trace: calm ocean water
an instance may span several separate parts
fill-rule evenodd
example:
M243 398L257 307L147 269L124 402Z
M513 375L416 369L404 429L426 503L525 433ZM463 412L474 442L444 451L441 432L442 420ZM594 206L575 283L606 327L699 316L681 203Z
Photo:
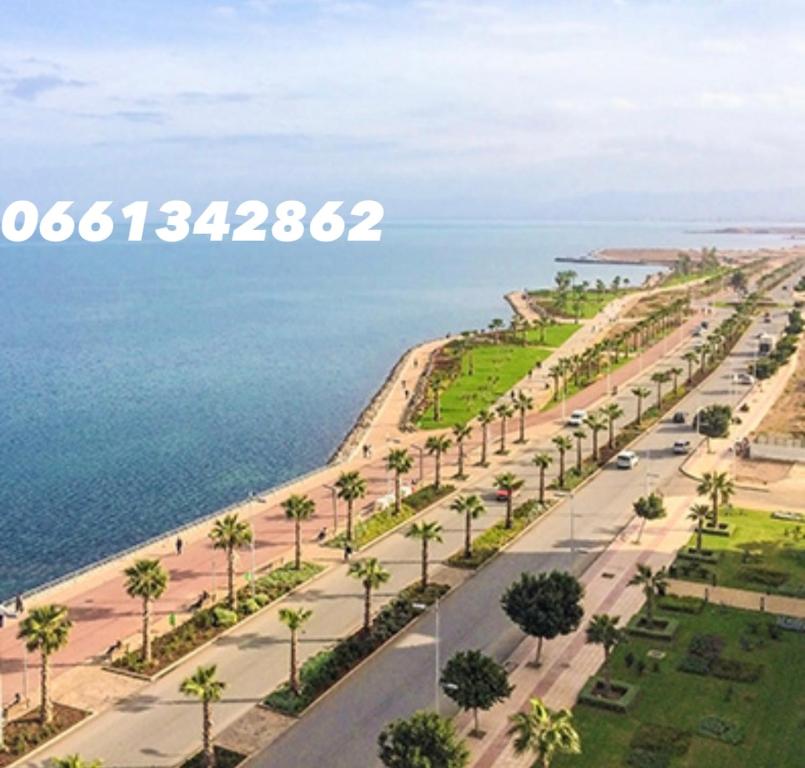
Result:
M0 511L3 535L0 551L0 598L27 589L106 556L324 463L401 352L419 340L485 324L491 317L511 315L501 296L510 289L549 284L557 267L553 257L581 255L598 247L647 245L740 247L747 244L781 244L783 240L687 234L683 224L511 224L423 223L386 226L381 244L321 245L305 241L290 245L120 243L0 246ZM628 276L636 283L650 270L618 266L576 267L584 278Z

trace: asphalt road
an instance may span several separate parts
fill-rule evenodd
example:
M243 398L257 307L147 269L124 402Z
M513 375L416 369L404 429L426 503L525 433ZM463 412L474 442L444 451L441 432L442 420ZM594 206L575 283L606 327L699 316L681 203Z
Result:
M166 676L98 717L25 764L44 767L51 757L77 753L88 759L101 758L106 768L173 766L199 748L201 719L200 705L179 695L179 684L197 665L216 663L227 688L223 701L213 707L216 733L238 719L287 677L288 651L287 630L279 623L275 609L254 617ZM320 704L265 753L250 764L260 766L368 766L374 762L376 735L388 720L434 704L434 674L433 617L429 615L366 666L351 682ZM448 597L441 605L442 659L461 648L478 647L503 660L521 638L498 607L500 592L522 571L570 567L570 503L565 503L547 516L505 554ZM659 482L675 474L681 460L668 450L677 433L691 434L689 429L663 425L641 440L637 449L643 460L631 472L607 468L578 494L573 503L577 570L609 541L630 518L632 501L643 492L647 482ZM301 640L302 661L359 626L362 613L361 587L339 566L303 590L287 603L312 607L314 613ZM420 544L398 532L370 547L366 554L378 557L392 573L392 579L377 597L377 606L419 577ZM462 546L463 525L446 500L427 514L444 526L444 543L431 547L434 561L443 560ZM476 533L501 519L504 507L491 498L492 477L499 469L477 472L467 492L479 492L487 501L488 513L475 523ZM747 361L747 343L742 344L741 357L732 357L705 385L699 404L730 400L726 371ZM553 450L548 440L543 447L535 442L513 451L508 467L526 479L526 487L532 496L537 486L537 472L529 460L538 448ZM627 390L618 398L625 412L623 423L634 417L635 399ZM678 364L681 348L658 367ZM726 312L719 309L711 319L712 328Z
M599 476L532 528L507 551L441 602L439 613L440 636L439 651L442 662L458 651L477 648L503 662L524 637L508 620L499 605L501 592L524 571L538 572L571 568L580 574L632 518L632 502L650 486L656 487L676 477L684 457L672 454L672 441L684 435L696 445L700 440L690 428L663 421L634 445L641 461L633 470L619 470L610 463ZM247 761L248 768L305 768L321 765L336 768L378 765L376 738L386 723L420 709L437 707L435 680L435 613L431 612L390 646L363 666L352 678L324 700L267 749ZM730 385L733 371L744 369L754 356L755 334L761 331L781 332L784 322L778 310L771 324L757 322L715 372L678 407L691 414L696 408L714 403L738 403L748 388ZM534 482L528 455L511 462L512 470ZM437 703L443 714L454 714L456 706L442 696ZM571 510L573 519L575 559L571 552ZM626 411L634 396L621 403Z

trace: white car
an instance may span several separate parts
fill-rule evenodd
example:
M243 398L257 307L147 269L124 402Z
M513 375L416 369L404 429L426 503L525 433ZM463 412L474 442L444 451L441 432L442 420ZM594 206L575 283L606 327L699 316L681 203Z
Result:
M673 453L679 455L689 454L691 447L691 442L688 440L678 440L673 443Z
M580 409L573 411L570 416L567 422L568 426L576 427L580 426L584 423L584 419L588 416L586 410Z
M616 466L620 469L631 469L638 464L639 458L635 452L630 450L626 450L619 453L616 458Z
M378 512L393 506L395 502L395 495L393 492L377 498L374 504L374 510ZM410 487L404 484L401 488L401 498L405 498L413 492Z
M755 379L752 375L747 373L742 372L740 373L735 373L733 376L733 382L737 384L748 385L752 385L755 383Z

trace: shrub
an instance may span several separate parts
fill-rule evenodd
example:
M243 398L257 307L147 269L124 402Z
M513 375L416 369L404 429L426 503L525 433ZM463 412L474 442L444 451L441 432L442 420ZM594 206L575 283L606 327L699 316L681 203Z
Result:
M693 422L693 428L707 436L716 438L727 436L732 417L732 411L731 407L726 405L714 404L701 409L694 417Z
M734 682L753 683L758 681L762 674L763 669L762 665L745 662L735 659L717 658L711 663L710 670L712 675L721 679L729 680Z
M634 750L644 750L665 753L671 756L685 756L690 746L691 736L689 732L677 729L670 726L655 724L641 724L635 732L629 746Z
M670 765L671 757L668 753L642 749L631 749L627 756L626 765L630 768L668 768Z
M725 641L720 635L706 634L696 634L691 639L688 648L688 654L706 659L711 661L719 657L725 645Z
M658 607L663 610L680 613L695 614L701 613L705 604L704 600L695 597L691 597L670 595L664 595L658 601Z
M740 568L738 572L739 577L753 583L773 587L780 587L788 580L789 576L787 573L763 566L755 565L748 565Z
M230 610L221 606L214 607L213 613L215 626L220 627L229 627L234 625L238 620L238 615L236 611Z
M677 669L682 672L707 676L710 672L710 667L711 663L708 659L698 656L687 654L681 658L677 665Z
M699 723L697 731L698 734L706 737L716 739L732 745L738 745L743 741L745 733L744 728L740 725L724 719L718 716L705 716Z

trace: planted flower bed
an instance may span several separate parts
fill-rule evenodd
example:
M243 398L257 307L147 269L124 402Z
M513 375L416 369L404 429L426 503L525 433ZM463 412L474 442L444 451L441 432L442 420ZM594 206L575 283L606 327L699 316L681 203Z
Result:
M420 610L414 607L414 603L432 604L448 591L448 586L439 584L431 584L424 589L418 584L405 589L389 604L382 609L373 620L368 631L360 630L337 642L333 648L321 651L306 661L300 669L300 692L296 695L287 682L281 685L264 700L264 705L282 714L294 716L300 715L308 706L384 643L397 634L420 614Z
M608 686L602 677L592 677L587 682L579 695L578 700L581 703L619 713L626 714L629 708L637 698L639 691L639 686L618 680L612 680Z
M9 721L4 726L5 749L0 749L0 767L10 765L28 753L77 724L90 715L86 711L56 703L53 704L53 721L48 725L41 725L39 718L39 709L33 710L20 717Z
M251 586L244 587L237 594L236 610L230 610L222 603L199 610L191 618L162 635L153 639L152 646L153 659L149 665L143 662L140 649L126 651L112 663L112 668L146 676L153 676L248 616L278 599L322 571L324 566L311 563L303 563L298 571L292 564L285 565L257 579L255 585L255 595L253 599Z
M353 528L353 535L352 546L359 549L386 533L426 508L452 493L455 489L453 485L443 484L438 489L433 485L424 486L404 499L399 513L395 513L393 505L355 524ZM347 542L345 533L341 533L329 540L326 545L334 548L343 549Z
M536 500L530 500L516 507L512 514L513 520L512 527L507 529L503 520L498 522L479 535L472 543L472 553L469 558L465 557L463 549L448 558L447 564L453 567L467 569L473 569L477 568L517 536L534 520L545 512L547 508L542 508Z
M630 634L647 638L665 641L671 641L675 635L679 627L679 623L676 619L660 616L655 616L650 620L644 613L633 616L627 625L627 630Z

